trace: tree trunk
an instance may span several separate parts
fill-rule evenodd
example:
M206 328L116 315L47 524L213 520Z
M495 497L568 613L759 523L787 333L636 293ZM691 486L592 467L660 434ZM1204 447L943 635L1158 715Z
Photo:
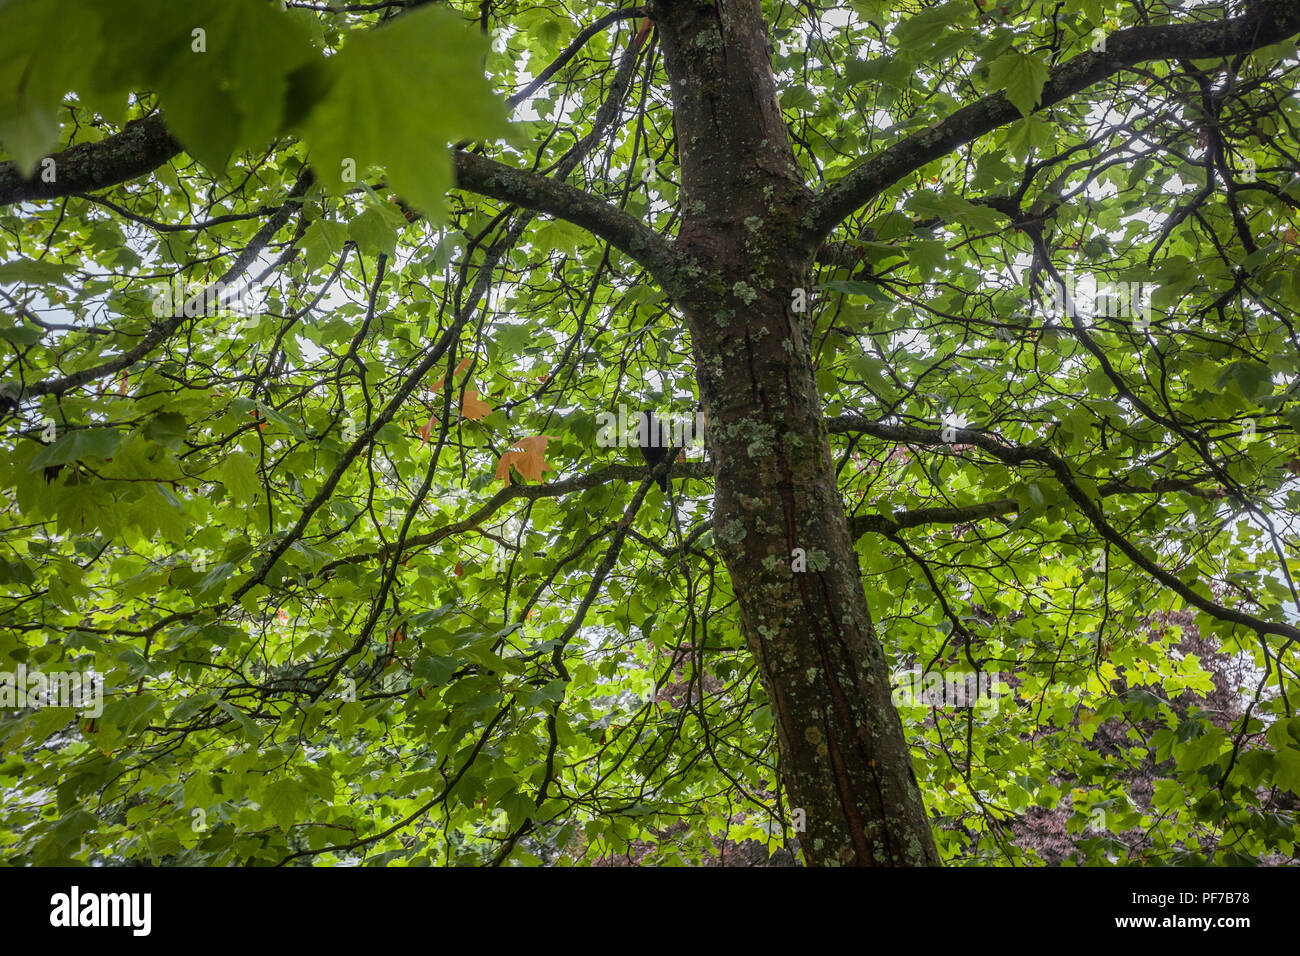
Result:
M811 865L938 865L938 857L890 689L888 669L868 612L833 465L800 305L814 250L805 236L812 195L802 182L779 107L759 0L656 0L654 11L673 95L682 207L681 248L699 269L673 290L692 332L700 393L709 421L708 441L716 468L715 538L730 572L749 646L755 655L779 731L783 776L792 806L805 811L807 831L799 837Z

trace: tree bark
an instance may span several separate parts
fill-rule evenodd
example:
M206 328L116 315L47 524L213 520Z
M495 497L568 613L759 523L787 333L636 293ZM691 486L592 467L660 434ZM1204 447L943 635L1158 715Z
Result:
M49 199L107 188L147 174L180 152L181 146L163 124L162 113L154 113L147 117L127 124L120 132L93 143L79 143L49 157L55 161L54 178L47 180L38 169L34 175L25 176L13 162L0 163L0 206L22 201Z
M654 10L673 96L684 215L679 244L687 262L673 291L692 332L699 389L709 422L708 440L716 470L715 537L732 579L748 643L756 657L779 734L783 778L792 806L805 811L807 831L799 837L811 865L937 865L939 860L891 692L888 669L866 605L846 517L833 471L828 438L796 290L806 290L814 247L808 222L814 199L798 169L778 102L759 0L657 0Z

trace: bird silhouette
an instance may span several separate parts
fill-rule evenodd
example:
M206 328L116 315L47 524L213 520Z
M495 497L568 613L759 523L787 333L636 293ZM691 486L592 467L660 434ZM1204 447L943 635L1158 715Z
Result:
M639 416L638 435L638 444L641 455L649 467L653 469L665 460L671 445L669 428L652 412L644 412ZM670 492L669 477L665 473L658 478L659 487L666 493Z

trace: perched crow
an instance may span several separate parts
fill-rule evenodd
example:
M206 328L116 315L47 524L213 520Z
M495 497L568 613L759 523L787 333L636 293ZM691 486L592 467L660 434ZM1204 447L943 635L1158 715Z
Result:
M664 461L670 449L670 429L651 412L644 412L640 415L638 431L639 448L642 456L649 467L654 468ZM670 482L666 474L659 477L658 482L661 489L666 493L670 493Z

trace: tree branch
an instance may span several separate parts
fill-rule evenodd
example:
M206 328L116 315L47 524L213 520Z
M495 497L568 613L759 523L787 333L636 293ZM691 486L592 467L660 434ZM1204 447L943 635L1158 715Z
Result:
M461 520L443 525L432 531L410 536L400 544L403 552L435 544L447 537L475 530L509 502L516 499L537 500L560 497L615 481L631 483L644 481L651 477L653 470L639 465L612 464L594 471L535 485L513 484L504 486L473 512ZM323 575L341 566L367 562L390 556L398 549L398 542L389 542L377 549L340 558L323 566L317 573ZM676 462L672 469L674 477L707 480L712 478L712 468L707 462Z
M23 178L14 162L0 163L0 205L32 200L55 199L74 194L94 191L117 185L148 173L181 152L182 148L164 125L161 113L155 112L148 117L129 123L119 132L93 143L79 143L51 156L55 163L53 182L44 182L39 173L31 179Z
M1134 27L1116 33L1106 38L1106 52L1085 52L1052 70L1042 92L1040 109L1055 104L1125 68L1149 60L1181 58L1193 59L1229 56L1271 45L1300 33L1300 3L1295 0L1255 0L1240 17L1189 24ZM999 91L961 109L935 125L875 153L831 185L814 202L810 232L822 241L840 222L885 189L908 174L944 156L967 142L1020 118L1019 110Z
M512 167L473 153L457 149L453 154L457 187L574 223L606 241L663 280L677 257L668 241L625 212L581 190L537 173ZM181 146L164 126L161 113L128 124L121 132L95 143L79 144L54 155L56 175L54 182L23 178L13 163L0 164L0 205L35 199L50 199L99 190L145 174L181 151ZM614 108L626 88L637 50L635 43L627 50L609 107ZM584 43L599 28L642 12L641 8L617 11L601 19L578 38ZM596 125L602 129L613 116L602 116Z
M951 429L951 442L975 445L1006 464L1038 463L1046 467L1087 518L1099 535L1114 546L1138 567L1177 594L1187 603L1220 620L1248 627L1261 635L1272 634L1300 640L1300 630L1286 623L1268 621L1242 611L1221 605L1197 592L1174 574L1156 563L1109 523L1097 502L1079 485L1066 461L1046 447L1008 445L989 433L967 429ZM827 427L834 432L858 431L875 436L920 445L949 445L941 430L880 423L861 416L847 415L830 420Z
M565 49L524 88L507 98L507 103L512 107L527 99L570 61L586 44L591 38L611 24L627 19L648 16L650 12L649 5L631 8L617 9L609 12L583 29Z
M603 239L651 272L663 284L678 263L678 254L667 240L627 213L580 189L539 174L509 166L474 153L459 150L453 155L457 187L573 223Z
M185 307L193 302L202 302L210 289L219 288L239 278L253 263L278 232L301 206L305 195L315 180L309 170L304 170L282 204L255 235L226 272L212 285L177 307L172 317L153 323L137 344L124 352L99 364L65 375L43 380L13 389L12 400L47 394L57 395L130 367L176 333L186 321Z
M958 506L942 506L896 511L888 515L879 513L859 515L850 519L850 530L854 539L868 533L893 534L909 528L933 524L963 524L1018 513L1021 505L1014 499L1007 498ZM1123 481L1111 481L1100 486L1098 490L1101 497L1123 494L1137 495L1182 492L1205 498L1216 497L1217 493L1200 485L1192 479L1158 479L1148 488L1142 488Z

